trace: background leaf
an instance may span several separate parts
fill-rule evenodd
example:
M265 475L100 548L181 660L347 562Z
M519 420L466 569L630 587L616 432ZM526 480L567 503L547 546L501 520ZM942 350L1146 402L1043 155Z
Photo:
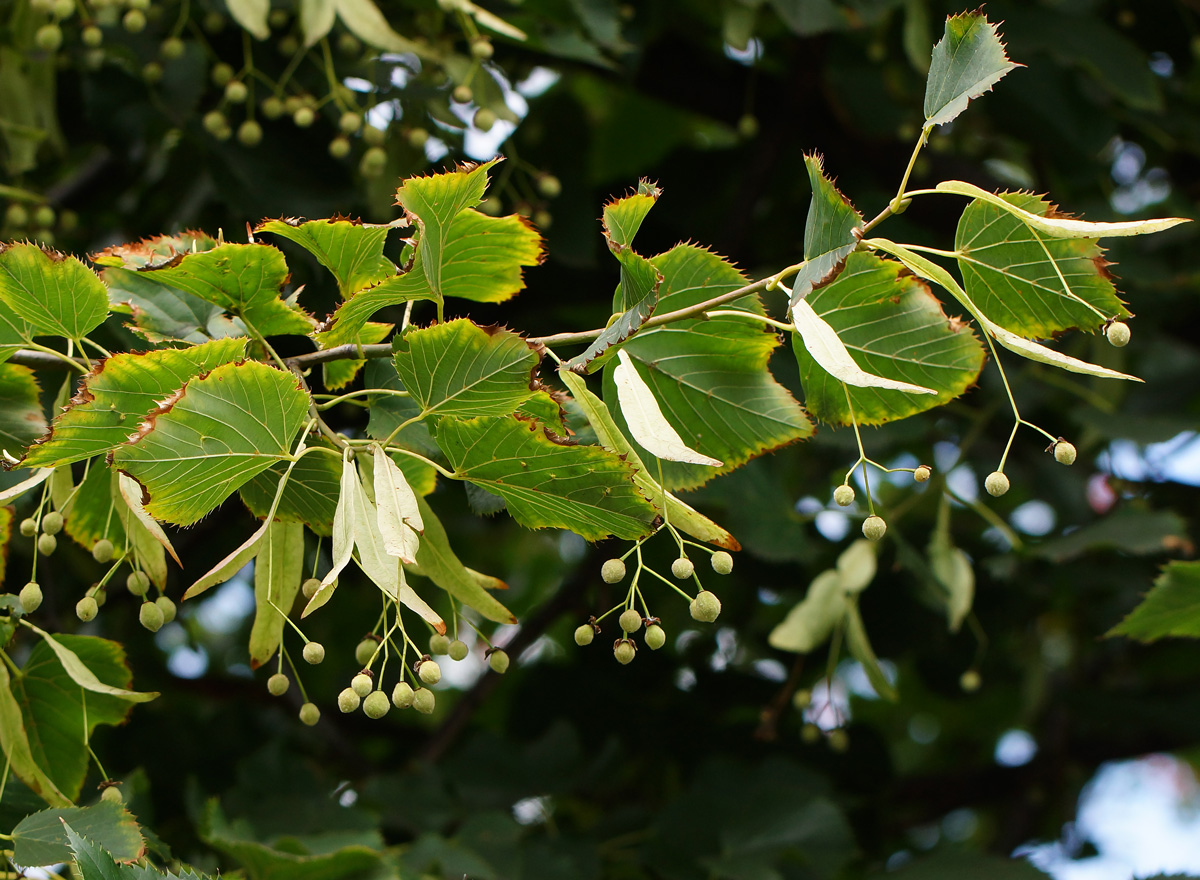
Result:
M1108 632L1109 636L1124 635L1146 643L1165 637L1181 637L1200 638L1200 562L1175 561L1167 564L1144 599L1123 621Z
M0 448L14 458L19 458L25 448L45 432L46 422L39 396L40 390L33 371L29 368L11 364L0 364Z

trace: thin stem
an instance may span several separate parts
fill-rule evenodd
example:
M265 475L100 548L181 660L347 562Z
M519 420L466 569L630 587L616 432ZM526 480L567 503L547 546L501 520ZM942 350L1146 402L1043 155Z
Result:
M782 330L790 332L795 329L793 325L751 312L736 310L712 310L706 316L710 318L721 317L734 317L753 321L769 325Z
M409 392L400 390L380 388L364 388L337 396L320 404L316 404L316 409L320 411L327 410L345 401L355 398L370 395L392 396L407 398L411 396Z
M46 354L80 372L86 374L91 368L87 365L78 361L72 357L47 346L31 341L28 344L31 349ZM20 362L16 356L10 359L14 364Z
M920 153L925 144L928 132L923 129L914 148L895 197L889 205L890 213L895 214L902 212L901 205L905 197L905 189Z
M865 493L867 497L868 507L870 515L875 515L866 464L868 460L862 443L858 424L847 386L843 383L848 409L851 419L860 455L858 464L862 464L862 473Z

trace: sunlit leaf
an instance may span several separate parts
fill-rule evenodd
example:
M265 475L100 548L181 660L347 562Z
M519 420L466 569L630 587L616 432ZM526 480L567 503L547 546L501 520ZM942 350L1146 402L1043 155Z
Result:
M810 182L812 194L805 226L804 247L804 264L793 280L791 304L807 297L813 289L829 282L840 272L846 258L856 247L864 222L862 217L825 173L822 156L806 155L804 159Z
M31 326L34 335L54 335L79 340L100 325L108 315L108 298L104 285L93 271L76 258L27 243L0 245L0 305Z
M224 244L207 251L183 255L166 264L141 270L150 279L184 291L237 315L261 335L306 334L312 331L314 323L311 317L297 306L282 299L280 292L288 277L288 269L282 253L274 247L260 244Z
M632 467L617 456L598 447L580 446L554 441L537 424L514 417L483 417L462 421L444 417L437 424L437 441L452 463L457 474L504 498L514 519L530 528L558 527L570 529L590 541L612 535L631 540L649 533L656 511L635 487Z
M981 10L949 16L946 21L944 36L934 47L927 79L924 102L925 128L946 124L963 112L971 100L991 90L994 85L1012 69L1023 66L1010 61L994 24L988 22Z
M378 283L396 272L396 266L382 254L388 234L393 228L390 224L368 224L343 218L303 221L288 219L267 220L255 227L255 233L269 232L295 242L303 247L334 275L343 298L362 288ZM327 4L331 22L333 7Z
M621 349L618 353L619 363L613 371L613 380L616 386L622 413L633 437L642 447L660 459L722 468L723 462L697 452L686 445L672 426L665 419L653 394L637 372L627 352Z
M416 498L402 471L383 450L381 446L375 445L373 449L373 482L377 514L378 529L387 553L409 563L415 563L419 542L416 534L424 529Z
M182 525L196 522L247 481L277 461L290 457L292 445L308 413L308 398L292 376L260 362L221 365L203 377L189 382L146 419L136 437L112 452L115 465L139 481L150 495L145 510L157 519Z
M807 302L816 314L832 328L856 362L869 374L934 389L937 395L919 395L877 387L846 386L823 369L794 335L793 346L805 392L805 404L811 413L832 424L851 424L849 403L859 424L877 424L907 417L945 403L961 395L974 384L985 362L985 348L966 323L947 315L924 282L905 271L901 264L866 253L853 253L836 280L809 295Z
M498 327L480 327L468 319L457 319L421 329L411 330L393 341L394 363L403 386L420 406L422 413L460 416L501 415L513 412L533 395L531 384L541 358L540 348L530 345L518 335Z
M299 23L305 47L313 46L329 33L334 23L336 15L336 7L335 0L300 0L299 9Z
M677 321L643 330L622 346L661 406L662 414L690 448L725 463L721 468L677 463L662 463L667 488L693 488L764 453L810 435L814 428L801 407L769 371L768 362L779 341L775 331L759 322L726 314L706 319ZM716 254L693 245L679 245L652 260L664 279L659 308L671 312L734 291L746 284L742 274ZM762 314L761 306L753 295L723 307L722 311ZM605 398L616 400L611 363L605 374ZM618 425L625 420L614 410Z

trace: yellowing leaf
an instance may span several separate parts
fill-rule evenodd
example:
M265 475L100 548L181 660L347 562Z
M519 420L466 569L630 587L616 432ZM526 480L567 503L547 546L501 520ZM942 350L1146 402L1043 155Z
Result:
M619 363L613 374L621 409L634 439L655 456L666 460L718 467L723 466L723 462L689 448L663 415L651 391L639 374L627 352L621 349L618 353Z
M416 530L424 530L417 500L402 471L377 443L373 447L374 483L378 527L386 552L410 564L415 563L419 543Z
M149 533L171 556L182 568L182 563L169 539L157 521L148 515L141 504L142 488L137 482L124 473L118 473L118 483L120 494L126 504L137 520Z

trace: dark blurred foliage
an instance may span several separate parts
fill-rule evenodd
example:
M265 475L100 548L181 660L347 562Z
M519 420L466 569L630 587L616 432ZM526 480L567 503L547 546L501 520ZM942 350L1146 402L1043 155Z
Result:
M850 539L828 540L814 522L855 455L852 432L822 427L814 439L757 461L688 498L734 531L745 547L730 578L709 578L725 605L716 627L695 626L682 603L662 603L669 648L618 667L601 637L586 650L572 644L572 628L616 600L597 572L616 546L587 547L565 535L524 532L503 516L475 518L458 486L444 485L432 499L466 564L507 580L521 660L467 689L442 688L434 718L394 712L382 722L338 714L332 698L354 671L352 652L375 600L344 589L310 629L330 650L324 666L304 670L304 685L325 714L313 730L298 724L296 691L276 700L246 667L246 618L224 631L200 608L154 639L111 607L93 629L126 644L139 688L165 692L95 744L110 771L128 777L134 812L180 856L206 868L246 866L251 842L278 855L397 844L400 875L485 878L827 878L871 875L899 851L934 850L922 876L1011 877L1036 873L999 857L1028 841L1058 839L1084 784L1102 762L1160 751L1200 755L1200 691L1194 642L1166 641L1149 647L1102 636L1134 606L1166 559L1190 556L1197 506L1196 488L1154 471L1113 473L1112 442L1161 443L1200 425L1200 291L1195 230L1185 227L1146 239L1113 241L1109 255L1136 320L1127 349L1078 333L1060 341L1066 352L1145 377L1146 385L1117 385L1005 359L1024 415L1079 446L1075 467L1057 466L1033 432L1021 433L1008 465L1013 491L985 504L1004 523L1020 507L1046 528L1014 549L994 524L961 504L951 508L952 539L972 557L978 587L972 623L953 635L911 563L928 545L948 464L961 461L954 486L977 486L1002 453L1012 422L997 372L987 368L978 387L946 409L863 433L869 455L886 462L905 454L939 467L923 491L907 481L879 487L890 525L879 574L860 604L877 654L896 666L899 704L852 696L845 735L805 742L791 690L817 688L837 662L822 651L801 663L766 646L766 635ZM758 278L798 260L809 191L801 154L818 150L841 188L869 218L891 198L922 120L923 60L952 6L940 2L648 0L620 8L603 0L530 0L495 10L526 28L559 35L532 48L497 38L495 64L514 83L545 67L559 74L501 149L509 158L497 176L502 205L540 212L550 256L513 303L469 308L474 319L541 334L602 325L617 274L599 235L599 205L649 177L666 190L637 240L643 254L689 239L712 247ZM960 178L990 188L1031 188L1089 219L1192 214L1200 180L1200 9L1190 2L989 2L1019 68L934 138L914 170L913 186ZM415 110L389 128L387 174L373 179L327 155L336 113L307 129L269 121L260 147L213 140L199 118L217 102L200 51L151 90L129 64L88 69L76 56L56 77L63 152L42 158L19 182L79 219L57 244L76 251L191 226L239 239L246 223L268 216L345 214L386 221L395 180L464 158L455 132L443 132L452 152L432 164L406 140ZM234 505L175 540L188 568L200 572L249 533L252 519ZM892 239L950 247L961 198L922 198L882 230ZM74 549L60 559L46 593L64 624L92 562ZM1038 750L1024 766L1004 767L993 758L998 737L1012 728L1029 732ZM193 680L172 676L164 659L181 644L207 652L207 673ZM310 307L333 292L314 264L286 245L296 284L312 284ZM217 53L238 56L241 35L233 25L209 39ZM562 195L537 202L533 182L542 171L561 180ZM786 347L772 367L804 399ZM338 75L388 79L338 56ZM971 817L964 834L936 832L949 815ZM413 79L412 89L445 89L432 74ZM959 680L977 668L983 686L968 694ZM151 50L129 37L131 58ZM254 49L276 66L269 42Z

